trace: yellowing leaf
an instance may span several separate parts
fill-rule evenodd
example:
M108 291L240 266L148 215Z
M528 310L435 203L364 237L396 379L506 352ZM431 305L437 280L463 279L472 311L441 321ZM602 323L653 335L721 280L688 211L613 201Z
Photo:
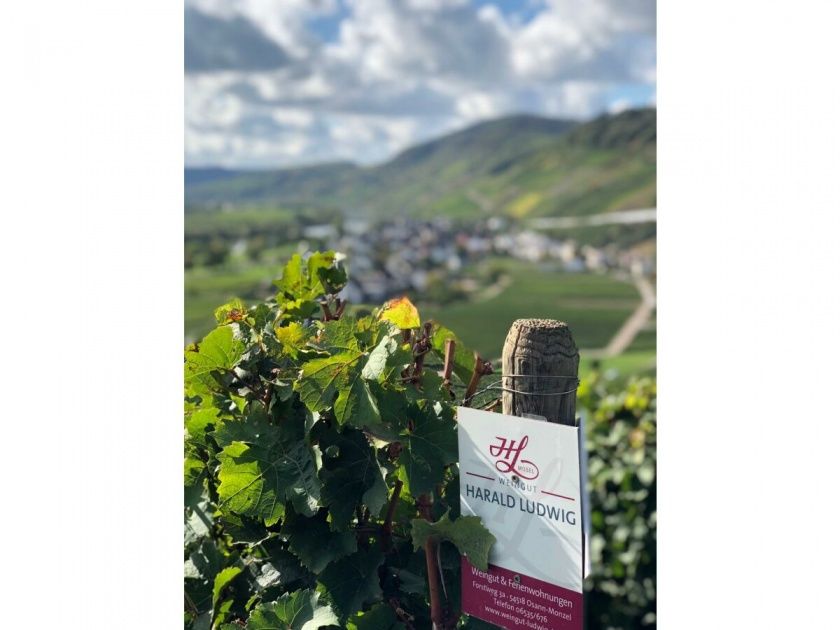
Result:
M380 320L385 320L393 323L401 329L419 328L421 324L419 314L417 309L407 297L403 297L390 300L384 306L380 314Z
M241 299L235 298L214 310L214 315L218 324L226 324L243 320L247 314L247 307Z
M284 352L296 358L298 351L301 351L312 334L301 324L293 321L286 326L275 328L275 334L278 340L283 347Z

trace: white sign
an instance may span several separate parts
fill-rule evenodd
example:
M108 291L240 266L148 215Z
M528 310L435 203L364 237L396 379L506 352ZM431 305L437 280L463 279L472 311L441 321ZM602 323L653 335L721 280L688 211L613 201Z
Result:
M505 628L529 628L545 630L583 628L583 508L581 494L578 428L529 419L458 407L460 498L462 515L478 515L497 539L490 556L490 569L485 574L462 559L462 597L464 612Z

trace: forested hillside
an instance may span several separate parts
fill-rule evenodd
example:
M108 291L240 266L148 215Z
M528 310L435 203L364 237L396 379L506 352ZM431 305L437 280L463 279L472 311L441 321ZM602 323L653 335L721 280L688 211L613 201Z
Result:
M447 216L460 219L474 219L495 215L520 217L581 215L655 205L656 113L652 108L601 117L586 123L521 115L489 121L408 149L384 164L368 167L342 163L269 171L239 171L213 168L185 170L185 192L188 211L224 205L254 206L315 207L334 209L372 218L401 214L415 216Z

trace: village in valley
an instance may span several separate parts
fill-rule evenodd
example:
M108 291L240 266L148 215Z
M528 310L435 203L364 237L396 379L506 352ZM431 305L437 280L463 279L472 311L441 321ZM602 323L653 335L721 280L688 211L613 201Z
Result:
M569 273L614 273L625 277L650 276L655 268L655 250L637 246L622 248L613 243L602 247L579 243L574 238L558 238L533 229L517 226L502 218L491 218L467 226L458 226L449 218L421 219L400 218L374 223L357 219L348 219L340 223L326 223L305 227L297 249L302 253L318 247L327 247L348 255L350 278L344 297L355 303L377 303L394 295L407 292L426 293L432 283L445 282L453 289L466 295L485 289L463 270L486 259L509 258L530 263L550 265L553 270Z

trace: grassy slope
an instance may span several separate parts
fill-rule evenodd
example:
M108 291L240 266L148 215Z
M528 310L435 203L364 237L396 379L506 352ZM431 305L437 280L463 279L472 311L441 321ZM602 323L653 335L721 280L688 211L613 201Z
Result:
M580 348L598 348L604 346L637 305L639 297L634 286L606 276L587 274L566 274L515 261L505 261L512 282L498 295L487 300L454 303L443 307L428 306L420 309L423 314L436 319L459 334L465 343L486 357L499 357L506 333L514 319L529 317L560 319L569 323Z
M196 340L208 332L215 324L213 310L235 296L251 301L261 300L271 294L271 281L277 276L277 267L265 265L246 265L221 268L202 268L185 270L185 337L190 340Z
M219 169L186 169L185 174L185 199L187 207L223 203L259 205L278 203L284 206L301 204L309 204L321 207L335 205L336 194L358 185L362 169L354 164L341 162L313 166L278 170L226 171Z
M344 163L277 171L222 173L215 180L213 170L187 171L187 206L209 202L300 204L337 207L377 216L400 214L453 217L466 219L489 215L529 216L583 214L655 205L655 110L636 110L582 124L525 116L515 116L484 123L407 150L385 164L367 169Z
M283 264L296 250L296 244L286 244L264 250L258 262L243 259L217 267L198 267L185 270L184 280L185 298L184 332L186 340L195 341L211 330L215 323L213 316L214 309L235 297L239 297L249 302L262 301L277 292L272 281L279 276Z
M250 233L275 229L283 229L298 223L297 212L286 208L241 208L234 212L199 212L187 213L185 217L185 238L202 237L212 237L218 235L246 236Z

